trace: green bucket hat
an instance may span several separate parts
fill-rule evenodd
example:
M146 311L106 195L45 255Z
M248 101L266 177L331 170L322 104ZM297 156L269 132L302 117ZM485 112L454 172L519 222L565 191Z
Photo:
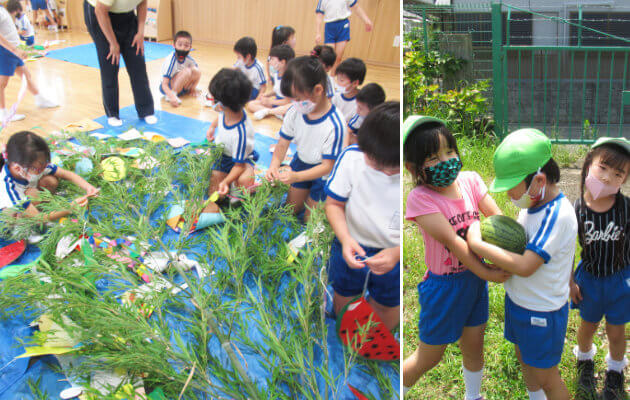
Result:
M496 176L489 189L492 192L503 192L511 189L517 185L529 175L535 172L546 164L552 158L551 149L551 143L548 137L539 130L531 128L525 128L513 132L504 138L494 153L493 162Z
M590 148L595 148L605 144L613 144L618 146L624 149L630 156L630 140L622 137L600 137Z
M404 121L403 128L403 147L409 135L416 127L425 123L432 122L437 122L442 124L446 127L446 123L442 120L431 116L414 115L409 117Z

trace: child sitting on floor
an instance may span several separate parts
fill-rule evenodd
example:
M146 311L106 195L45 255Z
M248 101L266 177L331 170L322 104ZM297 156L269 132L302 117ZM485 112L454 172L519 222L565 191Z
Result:
M364 62L357 58L348 58L339 64L335 72L335 75L339 90L334 96L332 100L333 104L340 110L348 122L355 114L357 109L356 96L359 90L357 87L363 83L366 73L366 67Z
M190 93L196 95L196 87L201 77L201 73L197 64L193 58L188 55L191 49L192 43L192 37L190 33L186 31L180 31L175 34L174 41L174 51L171 56L166 59L162 67L162 79L160 87L160 91L166 98L169 103L174 107L178 107L181 103L180 97Z
M262 65L256 57L257 53L257 46L255 40L250 37L243 37L236 42L234 46L234 51L237 56L237 62L233 65L246 75L252 84L253 88L250 100L260 100L267 88L267 83Z
M333 78L331 77L330 72L335 64L336 56L334 49L330 46L326 45L316 45L311 52L311 56L316 57L321 61L327 74L328 85L327 90L327 97L332 98L335 92L336 85Z
M372 109L385 102L386 95L382 87L375 83L371 83L364 86L356 95L356 113L348 122L348 130L349 134L345 136L349 139L347 144L353 144L357 143L357 134L363 121L371 111Z
M249 111L254 113L254 118L258 120L262 119L271 114L276 116L282 118L291 105L291 101L284 96L280 88L282 79L288 64L295 56L293 49L288 45L285 44L273 47L270 51L270 64L276 72L273 79L273 91L265 94L258 99L248 103L247 107Z
M33 46L35 41L34 30L33 26L32 26L28 17L24 12L22 6L18 0L9 0L6 7L7 10L11 16L15 18L15 22L17 27L20 39L25 42L26 46Z

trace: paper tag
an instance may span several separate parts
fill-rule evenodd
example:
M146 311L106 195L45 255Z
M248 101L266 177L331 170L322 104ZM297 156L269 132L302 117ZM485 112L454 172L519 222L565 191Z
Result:
M627 280L626 278L626 283L629 288L630 286L630 278L628 278Z
M546 318L536 317L531 317L531 324L532 326L547 327L547 320Z
M119 135L118 134L118 138L122 140L133 140L143 138L143 136L139 131L134 128L133 128Z

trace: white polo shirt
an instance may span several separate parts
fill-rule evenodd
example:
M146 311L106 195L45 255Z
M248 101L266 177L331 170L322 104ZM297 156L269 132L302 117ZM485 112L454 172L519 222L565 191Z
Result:
M364 154L357 145L351 145L344 150L339 157L325 188L327 195L336 200L345 202L345 212L349 233L361 245L380 249L398 246L400 242L400 192L400 174L389 176L367 165Z
M21 17L21 18L16 20L16 24L18 31L22 31L23 29L27 33L23 36L26 37L34 36L35 31L33 27L29 20L27 15L24 12Z
M335 160L341 152L343 145L343 140L345 121L343 117L332 104L331 109L323 116L315 120L311 120L305 115L297 111L294 107L290 107L285 115L282 127L278 134L283 138L296 143L296 154L299 159L305 163L315 165L321 163L323 159L330 159Z
M12 45L16 47L20 44L20 39L14 22L12 17L4 7L0 6L0 34Z
M215 136L214 143L224 145L223 155L231 157L233 161L237 163L243 163L252 158L252 153L254 149L255 132L253 126L243 110L243 118L236 124L229 126L225 125L224 114L220 113L217 127L215 131Z
M324 22L329 22L346 19L350 17L351 13L350 8L356 4L357 0L319 0L316 9L316 13L324 14Z
M346 97L342 92L336 92L332 98L332 102L341 112L344 116L345 120L348 121L356 114L357 108L356 99L356 95L353 97Z
M161 72L162 76L171 79L179 72L189 67L197 67L197 63L195 61L192 57L188 56L181 63L178 59L174 50L170 57L166 58L162 66Z
M521 210L517 220L524 226L528 240L527 249L536 253L545 261L534 274L528 277L521 277L514 275L507 280L504 284L505 289L511 300L518 305L529 310L546 312L558 310L567 303L569 296L569 283L575 255L577 232L577 221L574 208L561 192L554 200L540 207Z
M265 76L264 70L262 65L256 58L251 66L247 66L243 64L239 66L239 70L245 74L252 84L254 89L259 90L261 86L267 83Z

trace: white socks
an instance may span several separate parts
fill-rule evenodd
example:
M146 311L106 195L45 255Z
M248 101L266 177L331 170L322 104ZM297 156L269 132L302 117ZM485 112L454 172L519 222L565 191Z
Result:
M476 400L481 397L480 392L483 373L483 368L480 370L475 372L467 370L464 366L463 369L463 374L465 385L465 400Z
M529 397L530 400L547 400L546 396L543 390L541 389L537 390L539 391L534 392L528 391Z
M594 356L596 353L596 348L594 344L593 344L589 352L582 352L580 351L578 346L573 347L573 352L576 357L577 357L578 361L591 360L593 360Z
M606 357L607 367L608 365L608 370L616 371L617 372L622 373L624 369L628 362L627 358L625 357L621 360L620 361L614 360L610 357L610 353L608 353Z

